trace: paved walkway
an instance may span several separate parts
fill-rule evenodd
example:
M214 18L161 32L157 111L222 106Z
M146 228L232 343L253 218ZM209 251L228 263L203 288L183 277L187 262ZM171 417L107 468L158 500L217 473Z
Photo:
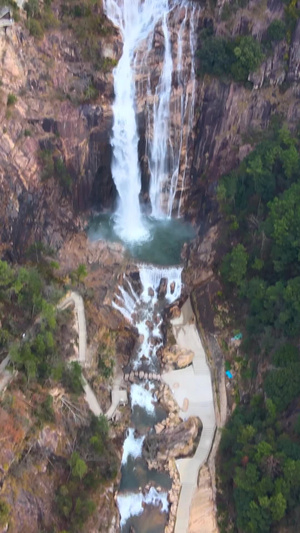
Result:
M184 369L172 371L162 375L162 379L170 386L175 399L180 407L183 407L184 400L188 399L188 409L179 413L184 420L190 416L197 416L201 419L203 427L199 444L193 457L176 461L181 483L181 491L178 506L175 528L175 533L186 533L188 530L190 506L197 485L199 469L207 460L213 441L216 427L212 386L210 370L206 361L206 356L194 321L194 317L189 298L182 308L180 317L171 321L176 342L180 347L192 350L195 354L192 365Z
M78 359L82 367L87 366L86 355L87 341L85 312L83 299L78 293L70 292L57 307L62 310L66 308L73 303L75 304L76 322L76 328L78 332L79 342ZM112 418L116 410L119 405L127 403L127 392L119 388L122 380L122 376L117 376L114 381L111 397L112 397L112 403L105 415L109 421ZM97 399L91 387L85 378L83 376L83 386L85 394L85 398L93 414L97 416L104 414Z

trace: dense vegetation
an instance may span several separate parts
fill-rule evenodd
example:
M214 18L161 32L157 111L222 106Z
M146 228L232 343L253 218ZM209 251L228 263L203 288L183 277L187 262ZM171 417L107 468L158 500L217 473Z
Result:
M246 82L248 78L249 73L255 70L260 64L263 58L263 54L259 42L251 36L240 36L233 39L229 39L221 37L217 37L212 34L212 30L204 30L202 33L202 43L201 48L198 53L200 60L200 73L207 73L216 76L220 76L232 78L236 81L241 82Z
M224 284L225 296L236 312L237 322L244 332L243 353L245 366L252 368L252 391L255 386L255 369L260 369L260 362L264 360L263 390L247 404L237 407L222 437L219 460L220 488L220 508L222 531L265 532L278 530L278 523L289 526L296 531L300 509L300 454L299 421L296 415L300 394L300 361L298 344L300 316L300 180L299 139L276 121L269 132L259 139L254 150L245 158L238 168L222 179L218 188L218 198L228 224L224 241L231 250L224 255L220 268Z
M99 417L99 418L92 416L90 424L81 428L77 433L76 446L65 469L65 482L58 488L56 499L56 504L60 515L69 531L74 532L81 531L85 521L94 512L96 507L94 502L89 496L92 491L98 490L101 484L116 477L118 467L117 458L113 447L109 444L108 431L108 423L104 416Z
M108 424L105 417L93 417L80 397L83 390L81 366L76 362L70 362L70 356L74 356L73 345L76 340L72 324L72 313L69 309L57 311L57 304L65 291L64 281L56 273L59 265L54 261L51 250L37 242L28 251L23 265L12 265L0 259L0 362L9 353L11 360L10 367L18 372L6 392L1 398L0 409L1 426L8 439L5 443L8 447L13 443L12 464L5 462L5 476L8 482L26 488L26 475L46 459L44 454L50 453L49 466L54 470L48 474L52 484L55 476L56 495L52 494L53 500L53 520L59 528L74 533L82 530L84 523L96 509L95 496L104 484L113 480L118 472L118 460L114 446L108 435ZM54 429L66 443L63 453L54 454L36 445L41 429L46 425ZM87 273L85 265L79 265L70 275L70 283L80 288ZM0 501L0 526L10 523L12 512L7 500L3 497ZM113 364L108 358L103 358L102 376L111 376ZM21 415L19 400L21 391L21 400L28 410ZM59 391L53 396L52 389ZM106 352L101 344L101 353Z
M225 23L225 28L222 28L222 36L216 36L214 27L213 19L206 19L205 26L199 33L199 49L197 54L200 61L199 68L199 75L208 74L213 76L220 77L224 80L233 80L237 82L247 84L248 78L250 73L255 71L266 57L273 53L275 44L283 40L290 44L300 13L299 3L295 0L283 0L284 6L284 15L283 19L274 19L263 34L260 40L250 34L250 28L248 34L231 37L232 29L230 21L239 9L249 7L249 2L246 0L230 0L232 1L223 3L221 14L221 18ZM253 13L253 17L258 16ZM285 58L288 59L288 53Z

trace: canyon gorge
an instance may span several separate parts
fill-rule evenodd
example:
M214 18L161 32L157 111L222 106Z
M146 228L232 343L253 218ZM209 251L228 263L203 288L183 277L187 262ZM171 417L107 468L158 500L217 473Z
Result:
M75 290L83 296L87 328L87 362L83 370L103 414L109 410L112 391L127 392L130 405L119 405L111 422L91 420L83 395L68 389L67 370L57 370L58 379L43 370L36 382L29 375L29 364L11 356L12 381L2 391L0 382L2 427L12 427L0 453L0 532L74 531L138 533L211 533L229 530L217 526L217 481L215 461L225 421L236 406L238 393L245 398L242 386L226 382L224 355L239 353L232 331L220 276L221 259L231 245L230 229L238 222L221 207L220 179L238 168L277 121L283 122L295 136L299 130L300 26L297 3L274 0L111 0L78 2L54 0L50 3L27 3L17 9L14 24L0 34L0 193L0 237L1 263L38 270L45 278L47 287L39 290L59 307L59 298ZM234 54L245 38L257 43L263 51L254 69L249 68L244 79L229 71L218 74L213 51L207 49L207 68L201 52L213 37L220 42L235 42ZM59 324L58 339L68 370L79 357L78 316L71 310ZM16 338L21 347L46 316L47 306L33 301L25 331L11 328L9 341L0 338L2 362L9 354ZM5 323L5 309L18 316L23 287L31 284L23 273L13 289L3 282L0 323ZM298 11L283 37L268 42L271 24L287 19L288 9ZM45 393L51 396L55 415L32 424L39 403L44 404ZM92 477L93 463L101 464L97 488ZM80 503L79 491L88 493L94 505ZM251 218L250 228L257 227L259 215ZM11 511L1 513L3 500Z

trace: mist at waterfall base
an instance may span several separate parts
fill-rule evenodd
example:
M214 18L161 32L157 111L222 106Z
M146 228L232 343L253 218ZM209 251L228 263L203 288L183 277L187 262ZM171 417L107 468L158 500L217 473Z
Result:
M90 222L88 230L88 236L91 241L104 240L115 242L122 242L132 258L142 262L158 265L166 265L179 264L181 260L180 254L183 244L192 240L195 236L195 230L192 225L180 219L156 219L149 217L144 217L143 225L147 228L148 238L145 240L124 241L116 232L113 215L108 214L101 214L94 217Z

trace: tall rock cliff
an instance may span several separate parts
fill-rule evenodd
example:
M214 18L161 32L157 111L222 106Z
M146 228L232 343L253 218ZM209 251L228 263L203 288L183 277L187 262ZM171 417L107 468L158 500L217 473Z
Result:
M0 172L1 204L0 208L1 242L12 254L17 254L33 240L43 240L55 248L60 247L67 234L82 226L82 214L92 206L111 207L116 197L116 191L111 175L111 144L113 85L112 68L121 55L122 39L97 6L92 14L97 24L92 30L94 55L87 56L86 51L92 46L86 32L82 39L82 11L70 18L70 5L57 2L52 5L52 15L55 20L39 39L30 35L31 26L21 10L21 21L0 34L1 117ZM274 113L281 115L295 128L300 114L298 102L300 23L279 42L274 42L257 70L251 73L247 85L226 78L199 74L201 67L197 51L201 49L203 31L211 27L216 36L232 39L240 35L250 35L263 42L272 21L285 19L285 4L280 0L238 2L220 1L216 3L206 0L184 5L175 1L168 16L168 23L173 69L171 89L170 134L167 144L167 160L176 170L162 186L163 203L166 210L171 192L173 214L180 212L206 228L217 221L216 188L218 178L238 164L252 148L249 141L253 131L267 128ZM142 43L135 56L138 128L140 137L139 151L142 179L142 201L149 202L149 145L154 138L152 112L159 101L157 91L162 73L164 53L163 25L157 24L151 38ZM191 57L195 52L195 63L193 71ZM177 152L179 161L171 161Z
M10 253L16 256L33 240L43 240L54 249L60 246L68 232L76 230L82 223L77 215L97 201L103 206L111 204L115 195L110 169L111 156L110 135L112 120L111 104L113 96L112 76L111 71L120 53L121 44L115 31L101 13L96 16L103 21L103 28L98 26L94 35L97 58L93 61L87 56L85 47L90 46L84 39L80 39L72 27L63 20L62 13L63 6L59 3L53 7L54 28L46 29L44 37L36 38L31 35L26 26L30 27L21 10L21 20L5 31L0 28L0 102L1 127L0 132L0 185L1 195L0 218L1 242Z

